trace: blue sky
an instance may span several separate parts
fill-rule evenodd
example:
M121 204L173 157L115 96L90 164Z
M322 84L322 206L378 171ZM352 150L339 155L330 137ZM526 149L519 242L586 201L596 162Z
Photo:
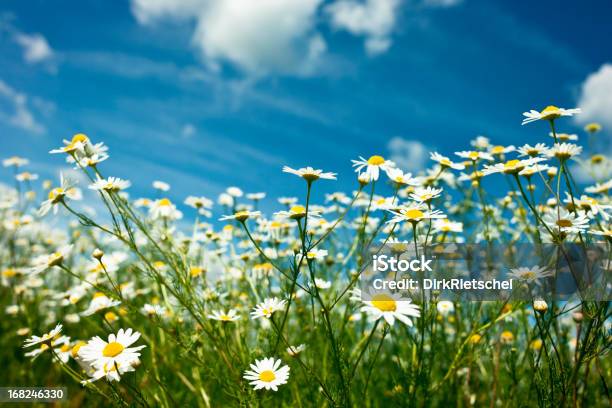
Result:
M563 107L585 106L582 121L596 119L612 128L609 118L600 117L612 104L612 48L606 39L612 38L612 5L609 1L371 0L287 0L283 6L279 0L228 0L225 7L209 0L46 1L6 0L0 6L0 151L3 157L18 155L32 159L32 168L45 179L57 175L63 159L46 153L77 131L109 145L111 157L103 166L105 174L131 179L133 197L150 193L150 183L157 178L171 183L170 198L181 202L188 193L214 197L230 184L249 192L266 191L271 197L300 193L302 184L280 171L284 164L296 167L310 165L339 173L339 181L324 188L349 190L355 186L349 160L360 155L394 155L393 146L404 146L412 157L404 157L406 166L417 166L426 161L425 150L434 149L446 154L466 149L471 138L483 133L499 144L535 143L546 138L544 125L520 126L522 111L552 104ZM579 132L581 124L566 120L560 130ZM0 169L0 179L8 181L8 170Z

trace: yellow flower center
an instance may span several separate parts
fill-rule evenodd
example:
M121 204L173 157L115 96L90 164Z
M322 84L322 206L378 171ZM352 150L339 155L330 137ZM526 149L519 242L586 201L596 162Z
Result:
M450 167L452 163L451 162L450 160L445 158L445 159L440 160L439 164L440 163L443 167L444 166Z
M82 341L78 341L73 347L71 353L72 357L75 358L76 358L81 347L86 344L86 343Z
M425 215L421 210L415 209L408 209L410 210L405 210L402 212L405 217L409 219L418 220L422 219Z
M107 344L104 348L102 353L104 357L115 357L121 353L124 349L123 345L117 342L112 342Z
M496 146L491 149L491 153L495 154L499 154L504 153L505 147L500 145L501 146Z
M221 321L230 321L232 320L230 316L226 315L223 315L219 316L219 318Z
M563 227L565 228L572 227L572 221L567 219L558 219L556 223L559 227Z
M392 312L396 311L397 307L396 301L388 295L384 294L378 294L373 297L371 301L372 305L378 309L383 312Z
M290 208L290 212L294 214L304 214L306 211L305 207L301 205L297 205Z
M80 142L83 143L88 141L89 140L87 136L86 135L82 133L79 133L74 135L71 141L71 145L72 143L73 145Z
M100 292L96 292L93 296L94 300L96 298L102 297L105 297L106 295L104 293Z
M166 198L163 198L158 201L158 206L170 206L172 204L170 200Z
M194 266L190 268L190 274L192 277L196 277L201 275L203 271L203 268Z
M533 279L537 276L536 275L533 271L523 272L522 277L525 279Z
M262 371L259 375L259 379L262 381L267 382L271 382L275 380L277 378L276 377L273 371L269 370L264 370L266 371Z
M2 273L3 276L7 278L10 278L16 276L17 272L15 269L9 268L10 269L5 269Z
M382 156L376 155L369 157L368 162L369 165L375 166L379 166L385 163L385 159Z
M512 169L517 167L516 166L520 163L520 160L514 159L515 160L511 160L507 161L504 165L504 168L508 169Z
M479 158L479 152L473 151L472 151L468 153L468 157L473 160L475 160Z
M557 107L552 105L549 105L540 112L541 115L543 119L554 119L560 116L560 108Z
M604 156L600 154L596 154L591 157L591 162L594 164L598 164L602 163L605 159L605 156Z
M65 192L63 188L58 187L53 189L49 191L48 198L50 200L54 203L64 196L66 192Z

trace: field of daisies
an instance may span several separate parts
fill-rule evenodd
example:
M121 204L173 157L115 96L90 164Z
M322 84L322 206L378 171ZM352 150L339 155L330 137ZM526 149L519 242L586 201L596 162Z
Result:
M393 162L377 154L353 159L354 173L339 176L354 179L353 191L336 192L334 169L282 168L286 181L303 187L300 197L274 197L278 211L266 214L257 210L267 194L230 187L218 197L189 196L179 203L164 197L169 185L155 181L149 198L130 195L130 181L105 171L110 149L94 136L78 133L50 152L61 166L67 164L85 175L78 184L64 174L57 180L41 180L29 170L28 158L6 157L2 164L14 172L14 180L4 180L0 190L0 297L2 316L0 323L0 386L67 387L66 406L256 407L533 406L609 407L612 403L611 312L609 298L592 300L544 298L529 300L451 301L430 293L399 292L363 297L359 277L371 270L372 254L383 245L423 251L439 243L530 244L585 247L598 242L604 250L604 273L599 283L610 292L612 190L611 158L596 150L607 142L599 124L591 123L579 134L563 133L564 121L581 111L552 106L524 113L523 124L539 127L541 138L523 146L501 146L481 135L450 157L431 151L430 166L415 174L406 173ZM535 286L558 273L555 262L536 264L529 261L508 271L518 285ZM577 183L576 170L591 177L591 184ZM97 203L82 199L86 189ZM105 209L94 214L88 207Z

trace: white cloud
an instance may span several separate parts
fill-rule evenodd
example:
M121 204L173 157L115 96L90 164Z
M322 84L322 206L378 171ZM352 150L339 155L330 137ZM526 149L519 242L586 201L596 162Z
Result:
M400 168L406 171L413 171L413 172L424 169L427 163L429 156L429 151L428 147L419 141L405 139L401 137L394 137L388 142L387 147L391 154L390 160L394 161Z
M5 123L11 126L23 129L33 133L44 133L45 129L41 124L37 122L28 106L28 99L27 95L17 91L0 79L0 123Z
M41 34L31 34L17 33L14 40L23 48L23 57L26 62L32 64L43 62L48 60L53 57L53 51L46 39Z
M600 67L599 71L590 74L582 84L578 105L582 110L582 114L575 116L577 123L585 123L593 121L601 123L607 130L612 130L612 64L606 63Z
M219 69L224 62L234 64L250 74L261 75L273 72L287 74L308 75L315 72L327 47L323 37L315 30L317 11L323 0L226 0L222 1L204 0L191 0L184 2L177 2L173 0L132 0L132 11L140 23L151 24L166 18L173 19L192 19L196 21L196 27L192 39L193 45L201 54L206 64L213 69Z
M331 20L331 23L334 28L347 31L354 35L363 36L366 38L364 45L367 53L372 56L380 54L388 50L391 45L391 35L397 20L397 13L402 0L367 0L364 2L353 0L338 0L325 8Z

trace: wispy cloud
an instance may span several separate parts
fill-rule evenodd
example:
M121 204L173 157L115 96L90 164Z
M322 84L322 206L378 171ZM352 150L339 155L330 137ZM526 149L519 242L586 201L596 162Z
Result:
M40 34L33 34L17 33L14 40L23 48L23 58L27 63L34 64L46 61L52 58L54 54L52 49L46 39Z
M388 143L387 147L391 154L390 159L396 163L401 169L409 171L416 171L421 170L427 166L425 166L429 157L429 152L431 149L421 142L417 140L411 140L400 137L393 137Z
M24 93L18 91L7 84L7 83L0 79L0 122L18 128L25 130L31 133L40 134L45 132L45 127L37 121L29 106L28 96Z

